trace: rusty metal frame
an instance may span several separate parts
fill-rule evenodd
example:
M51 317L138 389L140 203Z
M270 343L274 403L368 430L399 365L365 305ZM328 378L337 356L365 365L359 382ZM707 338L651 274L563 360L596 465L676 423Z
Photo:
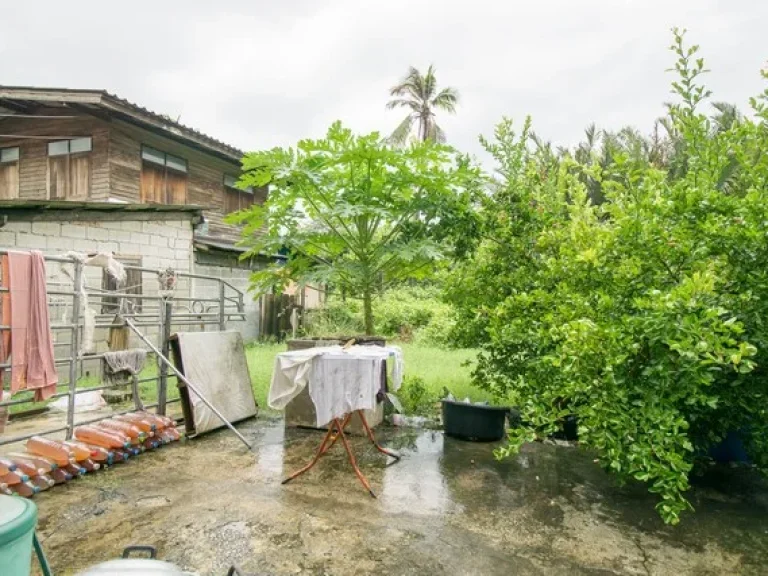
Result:
M336 441L340 438L356 475L364 487L373 498L377 497L358 465L350 444L344 431L354 414L358 414L367 436L376 449L380 452L395 459L396 463L401 457L397 454L386 449L378 444L372 431L366 420L363 410L357 410L346 415L342 422L339 418L335 418L329 423L327 432L312 460L305 466L291 474L283 480L281 484L286 484L309 470L332 448Z

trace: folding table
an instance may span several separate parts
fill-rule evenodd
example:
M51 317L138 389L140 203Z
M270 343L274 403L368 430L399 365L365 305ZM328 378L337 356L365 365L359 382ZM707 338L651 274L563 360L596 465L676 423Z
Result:
M402 380L402 354L398 347L355 346L345 349L338 346L331 346L286 352L277 355L270 388L269 405L275 409L283 409L305 386L309 386L310 394L317 407L316 397L322 393L336 397L336 403L327 403L323 414L331 416L329 421L320 421L323 417L318 409L318 427L327 425L327 431L312 460L306 465L288 476L282 483L286 484L312 468L340 439L347 453L355 474L372 497L377 497L360 469L345 431L353 416L357 414L368 438L378 451L399 461L400 456L380 446L365 418L364 410L375 408L377 394L382 387L381 374L386 378L386 370L380 370L381 363L392 362L391 391L396 391ZM328 376L322 374L323 362L349 363L340 381L320 385L319 380ZM338 401L340 391L346 400ZM372 366L366 366L369 360ZM380 377L371 377L372 373Z

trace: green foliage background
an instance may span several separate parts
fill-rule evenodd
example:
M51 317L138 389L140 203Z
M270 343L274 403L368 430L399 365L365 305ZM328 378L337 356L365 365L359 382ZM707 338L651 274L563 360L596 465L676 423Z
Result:
M376 333L385 337L437 346L448 346L455 321L455 315L452 306L442 301L440 288L436 285L402 285L387 291L377 299L376 312ZM305 332L311 336L326 336L330 335L347 336L361 334L364 330L363 306L360 300L351 298L343 299L336 295L331 295L324 308L307 313Z

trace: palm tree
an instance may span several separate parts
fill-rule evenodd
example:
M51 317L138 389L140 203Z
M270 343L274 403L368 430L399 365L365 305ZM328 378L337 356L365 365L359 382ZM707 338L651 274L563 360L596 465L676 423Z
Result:
M435 121L435 111L439 109L451 113L455 113L459 98L458 91L453 88L444 88L438 92L434 66L430 65L427 71L423 76L415 67L410 67L409 72L398 85L394 86L390 91L390 95L395 97L386 104L387 109L391 109L403 107L410 110L408 115L393 132L389 139L396 144L405 144L415 124L418 128L417 136L420 141L432 140L438 142L445 142L445 134Z

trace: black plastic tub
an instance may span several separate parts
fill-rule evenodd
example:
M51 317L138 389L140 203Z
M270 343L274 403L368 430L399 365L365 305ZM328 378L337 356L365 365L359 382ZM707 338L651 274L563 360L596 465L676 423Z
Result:
M444 433L449 436L466 440L487 442L499 440L504 437L506 428L506 417L509 412L508 408L471 404L442 399L442 409Z

